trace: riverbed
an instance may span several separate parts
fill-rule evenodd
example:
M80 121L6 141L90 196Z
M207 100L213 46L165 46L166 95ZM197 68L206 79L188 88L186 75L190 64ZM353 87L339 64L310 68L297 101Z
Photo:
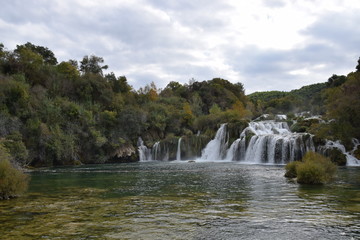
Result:
M124 164L87 165L68 167L40 169L32 172L29 190L25 195L19 198L0 202L0 227L1 239L166 239L360 239L360 167L349 167L339 168L335 182L322 186L302 186L284 178L284 166L264 165L248 165L235 162L159 162L155 161Z

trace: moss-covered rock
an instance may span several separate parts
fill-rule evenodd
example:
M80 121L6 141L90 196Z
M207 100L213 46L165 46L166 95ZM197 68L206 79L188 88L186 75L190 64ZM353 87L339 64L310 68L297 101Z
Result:
M251 139L254 135L255 137L255 134L253 132L249 131L246 132L245 143L246 147L248 147Z
M135 147L128 143L126 143L116 148L112 154L112 157L106 162L133 162L138 161L138 155L137 151Z
M355 158L360 159L360 146L358 146L356 150L354 152L354 157L357 157Z
M330 158L330 160L334 163L339 166L345 166L347 162L347 160L346 155L342 153L339 149L335 148L329 148L324 151L324 155Z
M302 133L307 131L308 127L304 126L299 123L297 123L293 124L290 128L291 131L293 132Z
M241 132L249 125L248 121L244 120L239 120L239 121L228 123L227 128L229 136L229 144L230 144L240 137Z
M326 140L324 138L317 136L319 135L314 135L316 136L313 136L312 140L313 140L314 145L316 148L320 146L324 146L326 144Z
M320 120L316 118L310 118L308 119L299 119L295 124L291 125L290 129L291 129L292 132L296 132L300 133L304 132L308 132L309 128L312 128L310 127L316 124L319 124Z

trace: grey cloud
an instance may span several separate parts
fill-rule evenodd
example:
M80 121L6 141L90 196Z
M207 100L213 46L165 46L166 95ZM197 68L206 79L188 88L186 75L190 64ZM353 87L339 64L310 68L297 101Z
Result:
M333 74L346 74L341 72L343 68L340 64L345 65L349 60L339 52L333 50L331 46L316 44L309 44L302 48L287 50L264 50L254 47L250 47L233 55L230 65L234 66L235 70L241 73L244 79L244 83L245 87L249 92L267 90L289 90L299 88L302 86L318 82L325 82ZM309 75L295 74L291 74L292 71L300 70L307 69L310 71ZM318 65L322 65L326 67L313 69ZM355 62L355 59L350 59L351 61ZM226 54L230 56L231 52Z
M137 88L144 86L154 81L159 88L165 87L169 81L178 81L185 84L192 76L199 81L212 79L214 77L228 78L228 76L220 76L214 69L214 63L206 63L205 54L210 58L220 58L219 62L224 62L235 75L240 75L247 92L266 90L289 90L313 83L326 81L333 73L346 74L346 70L352 70L360 54L360 30L357 26L360 18L355 9L340 13L329 12L319 16L316 22L301 32L308 39L296 48L287 50L261 49L257 46L246 46L238 47L227 44L217 45L215 49L206 49L207 36L219 36L232 33L224 32L227 28L228 15L233 13L231 7L222 1L195 1L189 0L181 1L149 0L142 1L140 5L135 2L126 5L118 4L108 8L105 4L98 7L83 7L76 1L63 2L41 0L37 1L14 0L3 3L0 12L0 18L3 22L11 24L11 28L0 25L2 40L6 47L10 43L22 44L28 41L51 48L57 56L60 52L61 60L76 59L80 60L84 55L93 54L103 57L110 70L120 75L126 75L130 84ZM46 38L33 31L20 32L28 23L43 27L50 35ZM283 7L286 3L280 0L262 1L266 7ZM310 75L293 73L302 69L309 69ZM158 66L154 70L145 69L150 65ZM216 50L222 54L207 54ZM320 64L324 68L312 69ZM188 30L185 34L179 27ZM194 56L194 52L198 52L200 56ZM227 79L231 81L237 81L240 79ZM149 8L155 11L148 11Z
M282 0L264 0L262 1L264 5L268 7L275 8L284 7L286 4L286 2Z
M303 34L307 35L313 38L313 40L322 40L326 44L331 45L335 48L337 48L345 53L348 51L360 52L360 28L358 27L360 20L360 16L357 9L347 11L346 13L338 13L330 12L325 15L317 21L310 27L303 31Z
M208 1L204 0L196 1L189 0L181 1L167 1L149 0L149 3L153 5L154 7L162 9L166 11L173 17L178 21L185 25L195 29L199 27L199 30L214 31L223 27L226 25L226 18L220 14L228 11L233 8L225 2L221 1Z
M231 48L225 50L225 55L232 67L243 76L245 88L251 92L265 90L289 90L298 88L304 85L320 82L325 82L333 74L346 74L354 69L357 60L360 55L360 30L357 26L360 21L360 17L353 9L345 13L339 13L329 12L321 17L301 33L309 39L298 47L293 49L285 50L277 50L261 49L255 46L248 46L242 49L235 51ZM309 74L296 74L296 70L303 70L301 69L310 70Z

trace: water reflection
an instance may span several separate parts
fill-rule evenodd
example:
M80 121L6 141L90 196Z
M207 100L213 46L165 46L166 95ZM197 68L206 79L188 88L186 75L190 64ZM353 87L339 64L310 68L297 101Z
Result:
M360 220L359 212L360 196L359 181L360 168L346 168L340 169L337 180L332 184L324 186L300 186L285 179L283 167L252 165L242 165L234 163L170 163L148 162L129 164L90 166L48 169L33 173L30 190L27 196L13 200L0 202L0 230L3 239L37 239L42 238L79 239L234 239L318 239L360 238Z

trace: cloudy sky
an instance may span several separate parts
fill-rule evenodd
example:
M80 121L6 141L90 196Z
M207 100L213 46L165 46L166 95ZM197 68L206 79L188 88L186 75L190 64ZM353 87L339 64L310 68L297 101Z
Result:
M209 80L215 77L220 77L230 81L243 83L248 94L257 91L282 90L286 91L314 83L325 82L333 74L346 74L354 70L360 55L360 0L354 0L189 0L13 0L2 1L0 11L0 40L8 50L12 50L19 44L30 42L34 44L47 47L53 51L60 62L72 59L81 60L83 56L93 54L104 58L105 62L117 76L125 75L132 86L136 89L154 81L158 88L163 88L171 81L186 83L193 78L198 81Z

